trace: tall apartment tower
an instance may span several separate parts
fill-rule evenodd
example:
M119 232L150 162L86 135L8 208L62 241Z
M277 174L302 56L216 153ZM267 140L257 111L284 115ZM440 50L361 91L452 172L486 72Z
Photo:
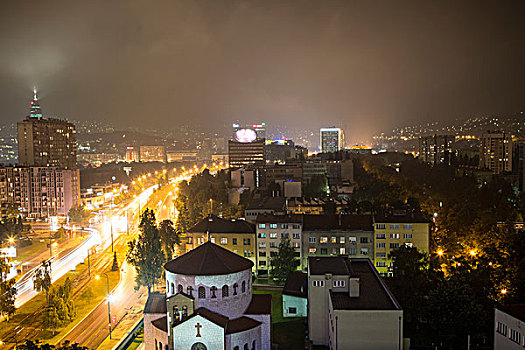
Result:
M30 104L30 114L22 121L18 123L18 164L22 166L51 166L66 169L76 169L77 165L76 154L76 132L74 124L67 122L68 121L52 118L43 118L41 109L39 104L36 90L34 90L34 97Z
M343 130L339 128L333 127L328 128L320 128L320 144L321 152L324 153L336 152L340 150L344 147L344 139Z
M445 164L450 165L452 156L455 152L455 135L431 135L429 136L423 136L419 138L419 159L427 163L432 165Z
M509 135L499 131L489 131L486 133L482 134L480 141L480 167L484 169L489 169L495 174L500 174L504 172L512 172L512 139Z

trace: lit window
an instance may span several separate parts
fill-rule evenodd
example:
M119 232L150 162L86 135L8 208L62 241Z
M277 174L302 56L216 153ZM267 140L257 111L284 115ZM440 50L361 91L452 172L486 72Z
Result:
M399 228L399 224L390 224L389 227L391 230L398 230Z
M331 237L331 243L337 243L337 237Z
M316 237L309 237L309 243L316 243Z
M343 236L341 236L339 240L339 241L340 244L344 244L345 242L345 237Z
M324 287L324 280L313 280L312 282L312 286L315 287Z
M376 246L376 248L382 249L386 248L386 243L377 243Z
M272 239L276 239L277 237L277 233L270 233L270 238Z
M391 239L399 239L400 235L397 233L391 233L390 236Z
M405 233L403 236L404 239L411 239L413 238L413 234L411 233Z
M403 224L403 230L412 230L413 228L413 224Z
M277 229L277 224L270 224L270 229Z
M376 229L386 229L386 224L376 224Z
M227 238L224 238L224 237L220 239L220 244L225 245L227 244Z
M266 238L266 233L258 233L258 238Z
M315 254L316 252L316 248L309 248L309 253L311 254Z
M344 287L345 285L345 280L333 280L333 287Z
M263 223L259 223L261 224L258 224L258 228L261 229L263 229L267 226Z
M386 236L383 232L382 234L378 234L376 235L376 239L385 239L386 237Z
M320 237L320 243L328 243L328 237Z

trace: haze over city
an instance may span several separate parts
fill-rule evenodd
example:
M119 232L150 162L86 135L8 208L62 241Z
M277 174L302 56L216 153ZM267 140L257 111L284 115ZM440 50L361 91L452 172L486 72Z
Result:
M128 126L164 128L193 123L214 127L239 119L261 120L293 126L298 123L312 130L327 124L343 127L350 143L368 142L373 134L410 123L483 115L512 115L524 109L525 90L523 1L453 1L426 2L412 1L381 2L327 1L160 1L154 2L134 1L22 1L3 1L0 8L0 119L13 123L24 115L32 87L37 85L47 114L77 120L111 121L118 127Z
M428 1L194 0L1 1L0 6L0 350L524 350L525 344L525 1Z

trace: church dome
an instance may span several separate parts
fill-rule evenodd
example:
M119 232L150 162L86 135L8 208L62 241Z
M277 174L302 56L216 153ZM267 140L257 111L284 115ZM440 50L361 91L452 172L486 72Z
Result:
M169 262L164 265L165 270L177 274L199 276L225 275L252 269L253 262L215 244L210 242L206 242L198 247L183 255Z

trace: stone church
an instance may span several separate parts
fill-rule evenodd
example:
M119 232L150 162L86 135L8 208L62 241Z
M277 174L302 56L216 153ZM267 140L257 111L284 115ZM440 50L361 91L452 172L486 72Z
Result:
M144 340L146 350L267 350L271 349L271 294L252 294L252 270L253 262L213 243L208 242L165 264L166 294L152 293L147 300L144 311Z

